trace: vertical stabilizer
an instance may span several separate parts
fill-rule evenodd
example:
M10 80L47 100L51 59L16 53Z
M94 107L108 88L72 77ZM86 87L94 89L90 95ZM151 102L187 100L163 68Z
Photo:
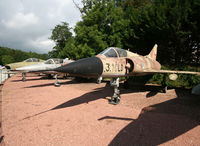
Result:
M151 51L147 56L148 57L152 59L152 60L156 60L157 54L157 49L158 45L156 44L155 44Z

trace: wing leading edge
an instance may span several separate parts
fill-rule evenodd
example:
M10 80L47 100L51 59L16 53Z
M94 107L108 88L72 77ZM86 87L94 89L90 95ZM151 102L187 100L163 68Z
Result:
M145 71L144 69L144 73L153 73L151 74L156 73L161 73L166 74L164 73L178 74L189 74L196 75L200 76L200 72L196 72L186 71L180 71L166 70L154 70L146 71L148 70Z

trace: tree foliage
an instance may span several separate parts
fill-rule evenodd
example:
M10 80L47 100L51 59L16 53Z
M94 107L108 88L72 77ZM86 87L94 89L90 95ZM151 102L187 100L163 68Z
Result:
M62 24L56 25L54 29L52 30L52 34L50 38L52 40L56 43L56 46L52 49L54 50L50 52L50 56L53 57L59 56L58 55L60 51L62 51L68 41L70 41L72 37L72 33L70 31L69 24L65 22L62 22Z
M199 63L199 57L197 57L199 50L199 35L199 27L198 29L199 21L198 16L200 15L199 11L200 5L197 1L193 1L185 0L187 1L169 0L155 0L150 3L146 5L141 9L135 9L131 7L127 8L126 12L128 17L130 21L129 26L130 34L127 40L126 45L143 54L147 54L150 50L154 43L158 43L159 47L158 52L158 60L162 63L181 64L183 63L188 64L195 63Z
M8 64L14 62L14 58L12 56L8 55L3 55L1 60L2 62L2 64Z
M187 0L183 1L175 0L82 0L83 7L79 9L82 15L82 20L77 23L74 29L75 35L73 37L69 30L68 24L64 22L60 25L58 25L53 29L51 39L55 41L56 45L51 53L56 57L79 59L85 57L89 57L99 53L106 48L112 46L120 47L124 49L129 49L142 55L148 54L155 43L159 45L158 52L158 61L165 64L200 64L200 32L199 28L200 24L200 0L194 0L193 1Z
M39 58L44 60L48 59L48 55L46 54L39 54L32 52L25 52L18 50L16 50L4 47L0 47L0 64L3 64L4 65L9 63L18 62L22 61L29 58Z

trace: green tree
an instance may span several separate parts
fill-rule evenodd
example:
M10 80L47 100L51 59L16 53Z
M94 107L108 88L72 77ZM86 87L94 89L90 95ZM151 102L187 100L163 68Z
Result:
M78 57L76 56L80 55L76 52L79 52L77 50L77 46L76 48L74 38L70 38L72 39L69 39L67 43L66 42L65 46L62 51L59 52L58 57L60 58L64 58L77 59Z
M14 58L12 56L8 55L3 55L1 60L2 62L2 64L7 65L5 64L13 63L14 62Z
M124 33L128 31L126 28L127 22L123 19L124 15L122 7L120 5L122 1L112 0L111 1L103 0L99 1L95 0L91 1L83 0L83 8L81 9L82 15L82 21L78 22L75 27L74 31L76 35L73 37L68 36L65 41L57 41L57 35L63 40L64 33L59 33L63 30L68 30L67 23L63 23L64 26L58 25L55 27L51 35L56 37L50 37L56 42L57 42L55 47L54 47L53 51L49 52L50 56L57 56L62 58L66 57L76 59L93 56L108 47L111 46L123 47Z
M198 62L198 51L200 39L199 30L199 20L198 18L200 14L199 11L200 5L198 1L193 1L185 0L187 1L169 0L155 0L149 3L138 9L137 9L130 5L126 9L126 16L129 21L129 34L125 43L129 47L144 55L148 53L153 45L157 42L159 46L158 51L158 59L161 63L182 64L182 63L189 64L194 62Z
M200 31L198 26L200 25L200 0L194 0L193 1L187 0L183 1L175 0L82 0L83 8L79 8L82 14L82 21L78 22L74 30L75 34L75 37L70 37L70 35L64 35L61 30L69 30L67 22L59 25L53 30L60 33L52 33L52 36L59 36L57 40L57 37L51 38L57 43L50 55L53 56L59 56L63 58L66 56L76 59L92 56L100 52L106 48L112 46L120 47L125 49L129 49L142 55L148 54L155 43L159 45L158 52L158 61L165 64L189 64L193 63L200 64ZM68 36L67 39L62 39ZM65 40L63 41L56 41L58 40Z
M24 52L20 50L16 50L4 47L0 47L0 64L5 64L5 62L19 62L24 60L28 58L39 58L44 60L48 59L48 55L46 54L39 54L32 52ZM2 61L3 60L5 61Z
M123 40L124 36L122 32L127 31L126 26L127 22L123 19L124 15L122 7L117 5L116 1L111 1L103 0L101 1L93 1L92 3L88 1L87 6L84 11L85 12L82 17L83 20L76 25L75 30L76 35L75 40L78 45L85 44L84 46L87 46L87 48L92 49L94 49L93 50L89 56L93 55L94 53L98 53L105 49L106 47L111 46L123 47Z
M56 43L56 45L53 49L53 51L49 53L51 56L52 57L57 57L57 55L58 55L60 51L62 51L65 46L65 45L68 41L69 40L72 38L72 32L71 34L70 29L68 23L64 22L61 23L63 24L56 25L54 29L52 30L52 34L50 38L52 40Z

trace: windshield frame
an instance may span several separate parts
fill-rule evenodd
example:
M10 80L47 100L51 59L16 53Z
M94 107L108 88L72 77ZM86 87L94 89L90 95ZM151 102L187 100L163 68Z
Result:
M121 57L127 57L127 51L123 49L115 47L110 47L108 48L98 54L100 55L104 55L106 57L116 57L114 58L118 57L116 58ZM114 52L114 53L110 51L113 50Z

